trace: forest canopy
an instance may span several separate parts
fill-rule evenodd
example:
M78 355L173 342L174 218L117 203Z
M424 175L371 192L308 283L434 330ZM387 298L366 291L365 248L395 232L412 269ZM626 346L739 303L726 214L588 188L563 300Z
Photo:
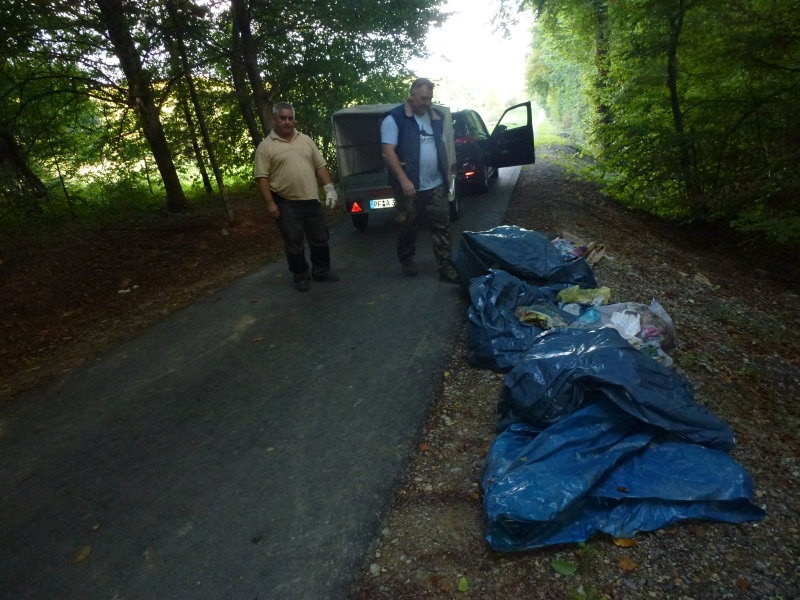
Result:
M629 204L666 217L687 221L722 221L743 230L758 231L779 242L800 242L800 115L795 107L800 90L800 2L789 0L735 0L722 4L708 0L539 0L534 7L538 16L527 76L528 90L586 153L592 155L611 194Z
M271 106L287 99L295 105L302 130L315 138L329 158L332 154L329 119L332 111L352 103L396 101L404 96L410 76L403 65L425 50L417 41L442 18L436 0L376 0L265 2L253 0L163 0L75 0L71 1L9 0L0 7L0 95L0 207L3 227L41 218L67 218L102 207L118 207L137 202L162 202L171 212L188 209L187 191L219 195L225 204L226 184L240 184L251 180L253 148L271 128Z
M63 221L102 211L120 213L127 207L147 205L183 212L200 196L219 198L227 219L234 220L226 189L251 185L252 152L271 125L271 105L287 99L296 105L300 129L316 139L326 157L335 162L330 125L331 113L350 104L399 101L405 94L411 75L404 65L424 52L425 33L446 18L439 0L377 0L262 2L255 0L55 0L5 0L0 9L0 229L20 232L39 221ZM794 106L800 91L800 3L796 0L733 0L725 4L704 0L502 0L496 21L500 27L520 9L535 13L527 73L519 74L552 123L593 162L596 174L611 194L632 206L678 221L720 221L783 242L800 242L800 147L800 116Z

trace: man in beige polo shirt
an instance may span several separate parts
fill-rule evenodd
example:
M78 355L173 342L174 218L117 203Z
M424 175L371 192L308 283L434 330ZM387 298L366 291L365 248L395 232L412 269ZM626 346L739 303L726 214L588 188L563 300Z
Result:
M295 111L291 104L282 102L276 104L273 109L274 123L272 132L258 145L255 155L254 177L269 214L276 219L285 247L287 262L298 291L310 290L310 279L317 281L338 281L339 277L330 268L329 234L319 196L317 177L324 186L327 206L333 206L337 200L337 195L324 159L316 146L309 136L296 131ZM310 271L305 255L304 238L308 242L311 265Z

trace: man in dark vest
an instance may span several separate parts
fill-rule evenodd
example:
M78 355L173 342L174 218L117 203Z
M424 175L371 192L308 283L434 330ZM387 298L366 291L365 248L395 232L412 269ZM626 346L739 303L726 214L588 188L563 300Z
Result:
M426 213L432 232L433 250L441 280L458 284L458 276L450 260L449 204L448 200L449 166L443 137L444 115L432 106L434 84L429 79L419 78L412 83L407 101L389 112L383 121L381 129L382 155L389 172L389 179L394 191L398 224L397 255L405 276L416 276L418 272L414 259L416 241L422 216Z

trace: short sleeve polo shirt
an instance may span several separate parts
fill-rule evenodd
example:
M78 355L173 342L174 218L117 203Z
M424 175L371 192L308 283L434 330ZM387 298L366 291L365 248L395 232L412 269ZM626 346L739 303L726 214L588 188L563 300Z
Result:
M267 177L270 182L270 188L287 200L304 200L319 199L316 170L327 164L311 138L297 131L291 140L284 140L272 130L269 135L260 142L255 154L254 178Z

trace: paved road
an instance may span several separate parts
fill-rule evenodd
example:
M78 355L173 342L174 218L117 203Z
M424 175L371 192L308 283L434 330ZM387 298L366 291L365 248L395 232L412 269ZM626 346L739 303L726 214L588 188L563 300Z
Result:
M393 487L407 462L467 306L460 288L437 281L428 234L418 244L419 277L403 278L394 257L394 225L388 217L374 219L367 233L358 233L345 221L332 231L332 254L342 282L315 284L305 295L293 291L283 262L272 264L171 317L50 387L31 393L0 413L0 595L2 599L158 600L343 598L386 509ZM488 195L465 198L457 230L483 230L501 222L520 169L503 169Z

